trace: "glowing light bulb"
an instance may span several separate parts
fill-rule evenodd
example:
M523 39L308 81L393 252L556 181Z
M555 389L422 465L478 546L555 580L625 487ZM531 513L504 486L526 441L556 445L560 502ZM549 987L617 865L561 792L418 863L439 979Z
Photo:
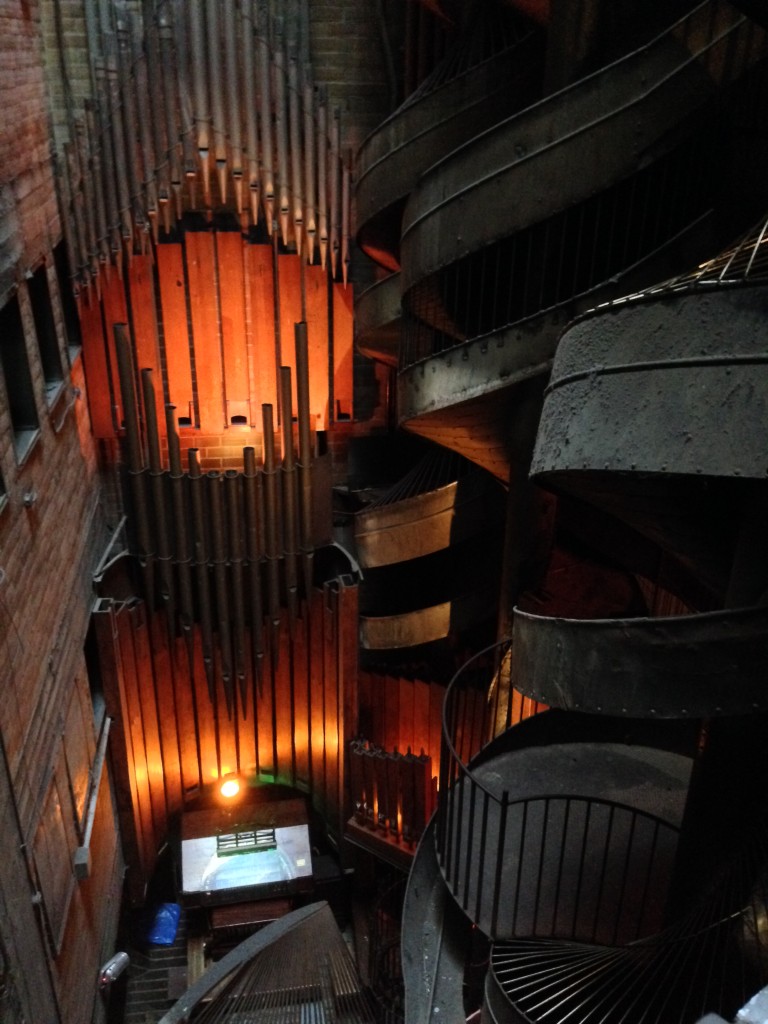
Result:
M236 775L227 775L221 780L219 790L222 797L230 799L236 796L240 790L240 781Z

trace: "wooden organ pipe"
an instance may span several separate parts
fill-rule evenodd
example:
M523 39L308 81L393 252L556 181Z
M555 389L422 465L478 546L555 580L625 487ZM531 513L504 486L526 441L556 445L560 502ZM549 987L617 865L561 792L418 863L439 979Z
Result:
M304 226L304 212L302 178L302 150L301 145L302 135L300 114L301 104L298 66L295 54L289 57L288 66L289 133L290 140L291 174L291 209L297 253L300 257L302 250L302 238Z
M194 118L196 129L198 154L203 182L203 193L205 202L209 207L211 203L210 176L210 110L207 87L204 15L203 8L204 0L190 0L191 15L190 34L192 57L192 70L194 101Z
M304 585L305 597L308 602L311 593L313 570L312 482L312 446L310 420L308 339L306 321L294 324L297 377L297 390L299 449L299 477L301 500L300 530L302 559L304 570Z
M167 627L171 639L175 634L176 601L166 502L165 474L160 455L160 439L157 420L156 401L151 369L143 368L141 374L152 499L153 499L157 558L159 563L160 594L167 614Z
M316 152L313 89L311 81L311 70L307 67L303 91L304 153L304 226L307 242L307 261L310 265L313 261L317 230L316 208L317 204L315 166Z
M265 549L267 572L268 613L270 618L272 639L272 660L275 665L279 646L280 603L279 577L278 525L280 521L275 463L273 416L273 408L271 404L262 404L263 424L263 467L265 495Z
M151 609L154 605L154 562L155 554L152 542L147 508L146 477L139 426L138 411L130 344L126 324L114 324L114 332L120 387L125 425L125 436L130 490L133 503L139 550L138 555L143 577L147 604Z
M193 448L188 451L189 470L188 479L192 511L194 562L198 601L200 613L202 652L203 662L211 705L215 705L215 685L213 637L213 620L208 561L207 525L208 519L204 494L205 481L201 469L198 450Z
M280 368L281 396L281 417L283 454L282 467L283 471L284 535L283 544L284 552L286 588L290 630L293 638L298 611L297 532L297 506L296 467L293 448L292 383L290 366Z
M240 20L237 16L234 4L225 4L224 8L225 28L225 51L227 106L228 119L227 124L229 139L230 163L234 186L236 209L239 215L243 212L243 157L242 124L240 89L240 79L238 65L237 31Z
M228 714L231 719L234 708L234 690L232 656L232 630L230 614L227 566L227 547L224 533L225 525L222 507L222 486L221 473L212 469L206 475L208 486L209 509L211 526L213 570L216 600L216 616L221 664L221 674L227 705Z
M290 212L289 168L288 159L288 133L286 99L286 73L282 23L280 19L276 31L276 38L274 54L274 76L275 94L274 99L278 170L277 176L280 231L284 247L288 245L288 227Z
M227 512L229 550L228 554L233 612L232 616L234 660L234 669L238 684L243 715L245 716L247 709L247 682L246 659L244 573L244 553L241 523L242 515L242 492L240 474L235 470L226 470L224 477L224 484Z
M255 36L254 8L255 0L243 0L241 9L242 23L241 33L244 93L243 98L246 115L246 153L248 172L249 197L251 218L254 225L258 223L260 191L259 152L257 113L257 101L254 54L257 44Z
M175 539L175 552L178 571L180 598L180 622L187 650L190 673L190 678L194 678L194 647L193 643L194 607L191 568L191 556L187 523L187 515L185 485L176 418L176 407L168 402L165 406L166 426L168 446L171 493L173 513L173 531Z
M261 478L257 472L254 447L249 446L244 449L244 467L243 480L245 507L246 539L246 552L248 571L248 589L249 595L252 667L257 683L259 693L261 693L261 667L264 653L263 646L263 608L261 566L263 547L260 537L260 523L264 521L259 509L263 502Z

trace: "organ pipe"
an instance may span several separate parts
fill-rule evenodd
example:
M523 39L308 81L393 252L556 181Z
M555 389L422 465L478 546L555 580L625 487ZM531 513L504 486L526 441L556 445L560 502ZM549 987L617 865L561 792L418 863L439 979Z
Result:
M302 163L300 107L299 82L298 65L294 54L288 61L288 83L291 177L291 209L297 253L301 255L304 220L302 177Z
M267 574L268 612L271 623L273 662L278 650L279 624L280 620L279 601L278 532L279 516L274 446L273 409L272 404L262 404L264 454L263 452L265 499L265 547Z
M237 213L243 213L243 152L241 118L240 91L237 52L237 30L235 4L228 4L224 6L225 30L225 58L226 64L228 129L230 150L231 173L233 178Z
M170 403L165 405L171 491L173 511L173 531L175 542L180 594L180 620L187 651L191 678L194 674L193 626L194 622L194 603L191 573L191 558L187 520L185 485L176 420L176 407Z
M283 245L288 246L288 224L290 211L288 148L288 132L286 102L286 75L282 23L278 29L274 55L275 113L275 124L277 140L277 150L278 170L277 179L280 229Z
M174 636L176 603L173 571L169 538L165 488L165 477L160 454L160 440L157 419L156 402L151 369L144 368L141 372L150 477L154 508L157 556L159 561L160 591L167 613L169 635Z
M327 134L327 107L325 90L321 90L317 112L317 167L318 239L321 263L322 269L326 267L329 237L327 205L327 147L328 143Z
M176 84L173 27L166 14L160 17L159 31L161 58L164 71L161 77L163 87L166 128L168 168L171 189L176 199L176 216L180 219L182 199L181 193L182 179L178 148L179 135L176 108Z
M207 20L207 64L211 101L212 123L215 162L218 179L221 203L226 203L227 182L226 175L227 155L225 122L224 92L220 59L220 25L219 21L220 5L215 2L208 2L206 6Z
M246 152L251 219L254 224L258 223L260 192L258 127L257 122L257 105L254 52L257 45L254 29L254 0L243 0L241 11L242 19L242 27L241 32L242 48L244 94L243 98L246 115Z
M200 615L202 648L203 661L210 701L215 705L215 684L213 642L213 623L208 565L207 524L208 520L203 492L204 483L197 449L190 449L188 453L189 467L189 488L191 495L195 561L195 574Z
M336 276L337 267L340 245L340 229L341 225L340 210L340 204L341 200L339 175L340 153L340 109L335 107L331 130L329 172L330 220L330 235L329 240L332 277Z
M227 511L229 551L229 562L233 611L232 620L233 626L234 669L238 683L243 714L245 716L247 708L247 691L244 588L243 583L244 556L241 524L242 503L240 474L234 470L227 470L224 476L224 483Z
M229 592L226 565L227 553L224 532L224 519L222 507L222 487L221 476L218 471L212 470L207 473L210 521L211 525L213 569L216 599L216 616L221 664L221 674L227 705L228 714L231 719L234 708L234 689L232 667L232 633L229 603Z
M311 81L311 75L308 68L305 78L303 90L304 153L304 225L307 241L307 261L310 265L313 261L317 227L315 211L316 207L315 165L316 154L313 91Z
M281 367L280 373L281 389L281 413L283 453L284 539L284 551L286 590L290 629L293 636L297 614L298 575L297 570L297 520L296 497L296 469L293 446L292 411L292 384L290 367Z
M271 66L266 30L266 16L260 8L258 30L258 59L261 100L260 113L260 125L262 141L262 190L269 234L273 233L275 191L273 134L272 129L272 111Z
M207 89L204 16L202 8L203 0L191 0L191 31L192 71L194 95L194 117L197 133L197 145L203 181L203 191L205 203L209 206L211 201L210 184L210 138L209 134L210 114Z
M246 541L250 606L251 613L250 620L252 658L252 667L257 680L258 688L261 694L261 667L263 659L263 634L262 630L263 610L261 569L260 565L263 549L260 539L259 523L264 520L259 511L263 501L261 478L257 472L254 447L249 446L244 449L244 469L243 480L245 503Z
M302 559L304 570L304 584L305 596L308 601L311 590L313 567L312 494L311 461L312 461L309 394L309 367L307 325L303 321L296 324L294 329L297 376L297 389L299 448L299 475L301 498L301 510L300 523Z

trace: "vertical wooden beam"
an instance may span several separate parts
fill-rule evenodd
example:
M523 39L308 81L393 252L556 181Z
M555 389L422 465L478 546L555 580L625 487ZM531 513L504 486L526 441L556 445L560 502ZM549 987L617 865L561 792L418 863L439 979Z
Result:
M151 369L155 390L156 417L161 424L164 422L162 373L157 330L157 314L155 299L152 258L148 255L135 255L131 262L129 281L136 363L138 370Z
M194 398L193 394L190 341L187 324L186 290L182 248L179 243L162 243L155 248L156 255L162 316L168 393L168 401L177 408L180 426L195 426Z
M114 419L108 356L104 335L100 303L94 297L90 303L83 300L79 303L80 319L83 344L83 357L88 395L88 405L92 430L95 437L100 439L116 437L116 432Z
M245 424L250 423L250 408L248 352L246 345L245 290L243 252L243 240L240 232L217 232L216 237L221 324L221 342L223 354L224 389L226 402L225 419L227 425L233 425L233 417L245 417Z
M224 402L224 384L222 354L217 303L217 279L213 234L206 231L187 231L185 235L185 251L189 293L190 312L193 338L201 432L205 434L220 434L226 425Z
M278 369L275 358L273 305L274 299L274 275L271 245L250 245L245 246L247 255L247 279L250 302L250 328L252 348L251 371L251 422L258 423L258 412L263 404L277 403L277 383Z
M333 284L333 401L332 420L343 419L352 419L354 415L353 396L353 365L354 355L353 332L353 302L352 289Z

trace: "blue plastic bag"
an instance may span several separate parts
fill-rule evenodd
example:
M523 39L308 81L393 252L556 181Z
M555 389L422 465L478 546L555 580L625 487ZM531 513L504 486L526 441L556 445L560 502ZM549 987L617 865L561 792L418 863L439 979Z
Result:
M174 943L180 917L181 907L176 903L161 903L157 908L146 937L149 944L162 945L170 945Z

